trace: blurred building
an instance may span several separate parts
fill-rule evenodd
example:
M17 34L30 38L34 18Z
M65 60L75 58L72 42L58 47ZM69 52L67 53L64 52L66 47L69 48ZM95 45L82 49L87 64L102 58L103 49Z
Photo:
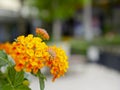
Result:
M0 40L1 42L6 41L11 39L9 38L12 38L10 34L11 34L15 32L18 33L17 32L16 27L17 29L17 23L19 15L18 11L19 11L21 6L19 0L0 0ZM12 35L13 36L14 38L14 35ZM15 29L15 31L13 30Z
M108 32L120 33L120 20L118 19L120 15L120 0L89 0L91 1L90 4L91 10L90 8L91 12L91 26L93 31L91 32L95 34L94 36L100 36L106 34ZM75 15L73 15L75 16L69 19L70 20L65 21L66 24L64 26L63 35L67 35L72 36L79 37L83 36L85 32L84 24L85 8L83 4L83 7L78 8L78 9ZM72 23L72 25L68 24L71 23ZM72 35L71 33L72 31ZM67 25L69 26L66 26Z
M63 21L62 30L62 36L77 37L85 36L84 35L86 32L84 25L88 25L88 30L90 26L89 25L90 23L91 25L91 30L90 32L87 32L86 36L91 33L91 35L96 36L99 36L104 34L108 32L111 32L120 33L120 20L118 19L120 15L120 0L88 0L89 2L89 7L84 7L88 5L85 5L83 2L83 6L80 6L76 8L76 12L72 17L68 19ZM19 35L23 34L34 33L33 29L36 27L40 26L42 22L38 18L37 13L38 15L38 11L33 7L29 7L26 3L26 1L30 2L28 1L30 0L0 0L0 42L8 41L8 40L10 41L17 37ZM89 18L89 23L87 21ZM87 12L88 14L88 15L86 14ZM86 9L87 11L84 10ZM84 20L87 19L86 21ZM86 18L87 16L88 18ZM51 31L50 32L51 34ZM93 34L94 32L94 35ZM5 36L7 37L4 37Z
M39 24L41 23L35 19L36 17L37 12L36 9L32 8L31 8L24 2L27 0L0 0L0 42L11 41L12 41L19 35L25 34L23 35L25 35L32 32L33 31L29 31L32 30L32 27L36 27L38 23Z

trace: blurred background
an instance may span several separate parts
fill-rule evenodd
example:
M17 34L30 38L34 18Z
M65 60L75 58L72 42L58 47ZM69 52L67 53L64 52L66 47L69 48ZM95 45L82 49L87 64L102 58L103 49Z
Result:
M50 45L55 44L58 46L62 46L65 51L69 57L69 67L68 71L64 77L59 79L54 83L51 82L51 76L44 69L44 72L48 78L46 82L46 86L45 90L82 90L120 90L120 85L119 87L120 81L120 19L119 21L120 13L120 0L0 0L0 43L7 42L7 41L12 42L17 36L22 35L26 35L30 33L35 34L35 28L38 27L46 29L49 34L51 38L47 43ZM31 79L32 84L31 85L32 90L38 90L39 86L35 77L32 77L35 79Z

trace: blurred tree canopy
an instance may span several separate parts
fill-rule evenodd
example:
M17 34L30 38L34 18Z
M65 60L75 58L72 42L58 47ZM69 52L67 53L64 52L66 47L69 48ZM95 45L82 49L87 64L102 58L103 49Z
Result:
M52 21L58 19L63 20L61 19L66 19L72 16L73 16L77 9L81 8L82 6L82 1L84 0L31 0L33 1L27 0L32 3L30 3L30 4L35 7L39 10L39 16L42 17L40 18L48 21Z

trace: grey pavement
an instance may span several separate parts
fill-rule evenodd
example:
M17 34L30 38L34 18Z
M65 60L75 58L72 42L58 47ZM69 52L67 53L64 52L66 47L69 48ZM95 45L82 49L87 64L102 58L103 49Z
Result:
M47 76L47 81L45 83L45 90L120 90L120 74L119 72L108 68L100 65L94 64L88 64L84 62L86 60L82 57L83 58L75 56L74 58L74 56L69 60L70 64L70 67L68 71L65 76L58 79L54 82L51 81L52 76ZM29 86L33 89L31 90L39 90L39 86L38 79L34 77L33 76L31 80L31 85Z

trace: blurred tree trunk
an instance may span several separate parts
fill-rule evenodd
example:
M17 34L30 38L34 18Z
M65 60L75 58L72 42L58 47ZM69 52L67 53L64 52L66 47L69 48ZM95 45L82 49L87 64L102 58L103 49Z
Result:
M20 15L19 17L18 24L19 34L22 35L24 34L25 36L26 32L26 28L24 27L26 27L25 24L26 26L25 22L24 17L23 19Z
M22 17L21 12L24 5L24 0L20 0L21 7L20 8L18 13L19 17L18 20L18 24L19 34L21 35L26 33L26 25L25 27L26 23L25 25L25 19Z
M53 40L56 41L60 41L62 37L62 21L58 19L57 19L53 21L53 28L52 26L53 32Z
M91 41L93 39L94 33L92 29L92 23L91 25L92 21L92 0L84 0L83 3L83 11L84 9L83 14L83 20L85 33L85 38L87 41Z

